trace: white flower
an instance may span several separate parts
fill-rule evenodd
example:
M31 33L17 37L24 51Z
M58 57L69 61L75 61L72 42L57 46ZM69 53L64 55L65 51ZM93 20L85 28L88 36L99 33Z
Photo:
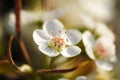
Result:
M104 21L102 22L107 21L107 22L109 21L115 16L113 15L115 11L112 10L114 10L114 6L115 2L114 4L115 1L111 0L78 0L74 1L74 0L69 1L63 0L56 0L56 6L54 6L58 8L61 7L66 7L67 5L68 9L62 20L69 26L67 27L80 27L85 26L89 27L93 29L94 25L95 27L94 22L96 25L96 21Z
M40 19L41 21L45 21L50 19L59 18L63 16L63 15L67 10L67 8L61 8L51 11L42 12L40 15Z
M107 40L109 39L105 37L104 36L100 37L95 41L95 40L91 32L87 31L86 30L83 34L83 44L84 44L87 55L92 59L96 61L97 66L99 66L99 67L109 71L112 70L112 64L108 63L111 62L115 62L116 61L115 50L115 44L111 41Z
M37 16L35 12L34 12L23 10L21 10L21 16L20 14L21 20L21 27L23 28L27 25L31 23L39 20L38 15ZM15 25L16 21L15 14L16 13L13 12L9 13L5 18L5 22L4 20L5 24L4 24L6 29L8 29L7 31L11 33L15 32ZM8 27L9 25L9 28Z
M76 44L80 41L82 37L80 36L82 36L80 32L78 30L72 29L74 30L70 29L65 31L63 28L64 27L62 23L55 19L51 19L53 20L49 20L45 22L43 26L43 30L36 29L33 33L33 38L35 42L39 47L39 50L43 53L51 57L53 57L57 56L61 53L64 57L73 57L79 54L80 54L81 50L79 47L75 46L75 44Z
M101 36L103 36L109 39L109 41L110 41L114 42L115 40L115 36L111 29L104 23L100 21L98 22L93 21L92 19L90 20L86 18L87 19L85 19L87 24L89 24L88 27L86 24L86 28L87 28L94 31L95 33ZM92 24L90 24L90 23L91 23Z
M81 11L87 14L92 17L97 18L97 19L105 21L105 20L109 20L113 18L114 10L113 12L114 2L113 0L78 0L77 4L78 2L78 7L79 7Z
M20 14L21 20L21 26L24 30L24 27L31 23L38 21L44 21L55 18L59 18L66 12L67 8L59 8L61 9L52 10L54 11L44 12L35 12L23 10L21 10L21 16ZM10 12L5 18L5 22L4 20L5 24L4 24L6 28L7 29L8 29L7 31L11 33L15 32L15 28L16 18L14 17L16 17L14 12ZM8 27L9 25L9 28Z
M78 77L74 79L76 80L87 80L87 77L83 76L78 76ZM60 80L68 80L70 79L62 78L57 79Z
M101 36L103 36L109 39L109 41L113 41L114 43L115 39L115 36L113 32L112 33L112 29L111 31L108 26L102 22L98 22L95 28L95 32Z

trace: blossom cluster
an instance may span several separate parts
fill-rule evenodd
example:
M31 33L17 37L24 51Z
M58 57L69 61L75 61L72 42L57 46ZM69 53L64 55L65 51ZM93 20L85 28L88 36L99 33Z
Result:
M33 40L31 39L32 43L34 41L37 45L34 45L37 47L38 51L36 51L36 47L32 49L30 54L34 53L32 51L41 53L39 54L41 55L37 57L32 55L31 60L34 59L33 61L41 61L38 72L43 73L58 73L71 72L70 74L66 76L66 74L61 75L54 79L52 80L57 80L55 79L62 80L89 80L88 76L86 71L88 70L89 75L89 69L91 69L91 73L92 71L91 66L97 71L98 69L98 73L97 76L99 74L103 76L107 74L107 72L111 72L112 71L114 67L114 63L117 61L116 54L115 38L114 34L110 28L104 23L107 22L113 18L113 12L112 8L114 3L113 2L115 1L109 0L90 0L92 1L84 0L75 0L77 1L72 0L68 2L69 1L61 0L60 0L53 1L55 4L54 9L49 11L45 10L41 10L36 12L31 11L21 10L21 25L22 33L28 35L26 29L27 31L28 26L34 25L38 24L37 28L33 31L32 29L35 27L30 27L32 28L28 31L31 32L31 30L33 35L30 34L29 37L33 37ZM6 16L4 20L5 24L4 25L7 31L11 33L15 32L16 17L15 13L12 12ZM19 70L24 73L29 73L34 71L35 70L33 66L32 67L26 64L25 64L20 67L18 67ZM38 68L37 64L40 64L36 62L33 65ZM40 75L41 79L47 76ZM87 65L87 70L86 68L86 63L91 63ZM81 73L76 71L80 70L81 68ZM94 80L95 75L94 77L90 80ZM62 63L62 67L61 69L61 64L58 63ZM81 74L85 72L85 75ZM66 66L67 62L69 64ZM108 80L110 79L106 79L104 80ZM22 36L25 37L25 35ZM102 78L99 79L102 80ZM27 40L30 38L26 39ZM75 74L78 73L80 74ZM73 74L72 76L70 75ZM50 77L46 78L47 79ZM90 68L89 67L90 64Z
M35 29L33 33L33 38L35 42L38 46L39 50L44 54L50 57L55 57L61 54L62 54L62 56L66 57L70 58L68 57L81 56L79 55L83 49L84 50L85 50L85 54L87 54L90 59L95 61L97 67L101 68L105 70L110 71L113 69L112 63L116 61L115 48L114 39L111 38L105 35L100 35L100 34L96 32L100 30L101 29L97 30L98 26L94 32L90 31L91 30L86 30L82 32L80 30L76 29L69 29L65 30L64 27L64 26L59 20L55 19L49 19L51 20L47 20L43 25L43 29ZM80 47L76 45L81 43L79 42L82 42L84 46L85 49L82 48L84 47ZM101 26L99 27L104 27L106 28L106 26L101 24ZM110 30L106 29L106 33L107 32L110 33Z

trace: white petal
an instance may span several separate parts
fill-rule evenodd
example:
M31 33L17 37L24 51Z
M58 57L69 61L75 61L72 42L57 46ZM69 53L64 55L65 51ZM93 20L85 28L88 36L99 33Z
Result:
M29 11L22 10L21 15L21 23L23 26L29 24L38 20L38 18L39 20L38 15L36 15L36 13Z
M93 50L93 48L87 47L86 46L85 50L87 54L91 59L95 60L95 56Z
M79 47L75 46L70 46L64 49L63 50L62 52L61 50L61 54L65 57L72 57L76 56L80 54L81 50Z
M44 54L51 57L55 57L59 55L60 53L56 51L52 48L49 47L48 44L44 44L40 46L39 45L39 50Z
M57 80L69 80L65 78L64 78L60 78Z
M82 40L83 38L83 43L85 47L94 47L92 46L96 43L95 42L94 38L91 32L90 31L86 31L83 33Z
M81 12L80 14L79 12L79 16L81 20L82 25L86 27L87 29L94 30L95 26L95 22L92 17L86 14Z
M114 53L114 55L111 55L109 59L109 61L113 63L117 62L117 57Z
M71 45L79 43L82 38L82 35L80 31L75 29L69 29L71 30L66 30L66 36L68 40L68 45Z
M55 18L59 18L63 16L63 15L67 10L67 8L60 8L52 11L42 12L40 16L40 20L44 21Z
M87 13L87 15L89 15L93 17L94 19L94 17L101 21L102 19L102 21L106 20L110 20L113 16L112 17L113 12L112 14L112 9L114 4L113 0L88 0L90 1L86 0L77 0L79 1L78 4L78 8L79 6L81 10L82 8L83 12Z
M97 67L101 68L102 69L107 71L111 71L113 69L113 65L109 63L104 61L99 60L97 61L96 62Z
M52 37L52 34L51 34L53 31L54 36L61 36L62 35L64 30L63 31L63 27L64 27L62 23L56 19L51 19L53 20L49 20L44 23L43 28L44 31L47 35Z
M108 28L108 26L101 22L99 22L97 26L95 31L97 32L95 33L101 34L99 35L104 36L110 40L108 41L113 41L114 43L115 39L115 36L112 31Z
M83 76L80 76L75 79L76 80L87 80L87 77Z
M21 26L23 30L25 26L26 28L26 25L31 24L33 22L37 21L38 19L38 17L35 12L23 10L21 10L21 16L20 14L21 22ZM14 12L10 12L7 16L6 14L5 21L5 27L7 27L9 33L10 31L10 33L13 32L11 33L15 32L15 29L16 17ZM9 25L9 29L8 27Z
M38 29L36 29L35 31L34 29L33 35L33 39L36 44L41 45L41 43L47 42L47 38L43 31Z

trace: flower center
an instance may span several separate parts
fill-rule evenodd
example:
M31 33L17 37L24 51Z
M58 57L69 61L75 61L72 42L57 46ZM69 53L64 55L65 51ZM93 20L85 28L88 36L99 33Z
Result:
M105 57L106 55L106 51L104 47L99 43L99 45L98 43L95 47L95 50L99 56Z
M51 40L50 38L49 45L49 46L53 48L58 51L61 51L63 47L65 42L64 43L64 39L58 36L55 36L53 32L51 32L53 38Z
M52 39L53 42L55 47L61 47L64 43L64 42L63 38L57 37L56 37Z

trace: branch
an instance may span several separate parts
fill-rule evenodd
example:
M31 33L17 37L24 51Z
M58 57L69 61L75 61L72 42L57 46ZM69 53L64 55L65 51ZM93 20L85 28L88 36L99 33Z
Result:
M12 58L11 48L12 44L12 43L14 36L10 36L9 42L8 45L8 58L11 64L15 69L19 70L19 69L15 63L14 62Z
M36 73L44 73L51 74L62 73L66 73L74 71L78 69L79 68L83 67L89 63L91 61L86 59L88 57L84 56L83 56L79 58L81 59L78 60L78 64L75 66L71 68L65 69L45 69L37 70Z
M37 71L36 73L45 73L50 74L53 73L51 74L61 73L65 73L73 71L77 69L78 67L76 65L75 67L67 69L42 69Z
M15 4L16 11L15 9L16 13L16 28L17 36L20 40L21 38L21 17L20 19L21 13L22 4L21 0L15 0L15 2L16 6Z
M21 30L22 32L21 27L21 15L22 1L20 0L15 0L16 2L16 31L19 42L19 44L22 50L24 56L27 62L31 65L31 63L29 55L26 48L22 39Z
M6 58L5 60L1 60L0 63L0 64L4 63L8 63L9 62Z

